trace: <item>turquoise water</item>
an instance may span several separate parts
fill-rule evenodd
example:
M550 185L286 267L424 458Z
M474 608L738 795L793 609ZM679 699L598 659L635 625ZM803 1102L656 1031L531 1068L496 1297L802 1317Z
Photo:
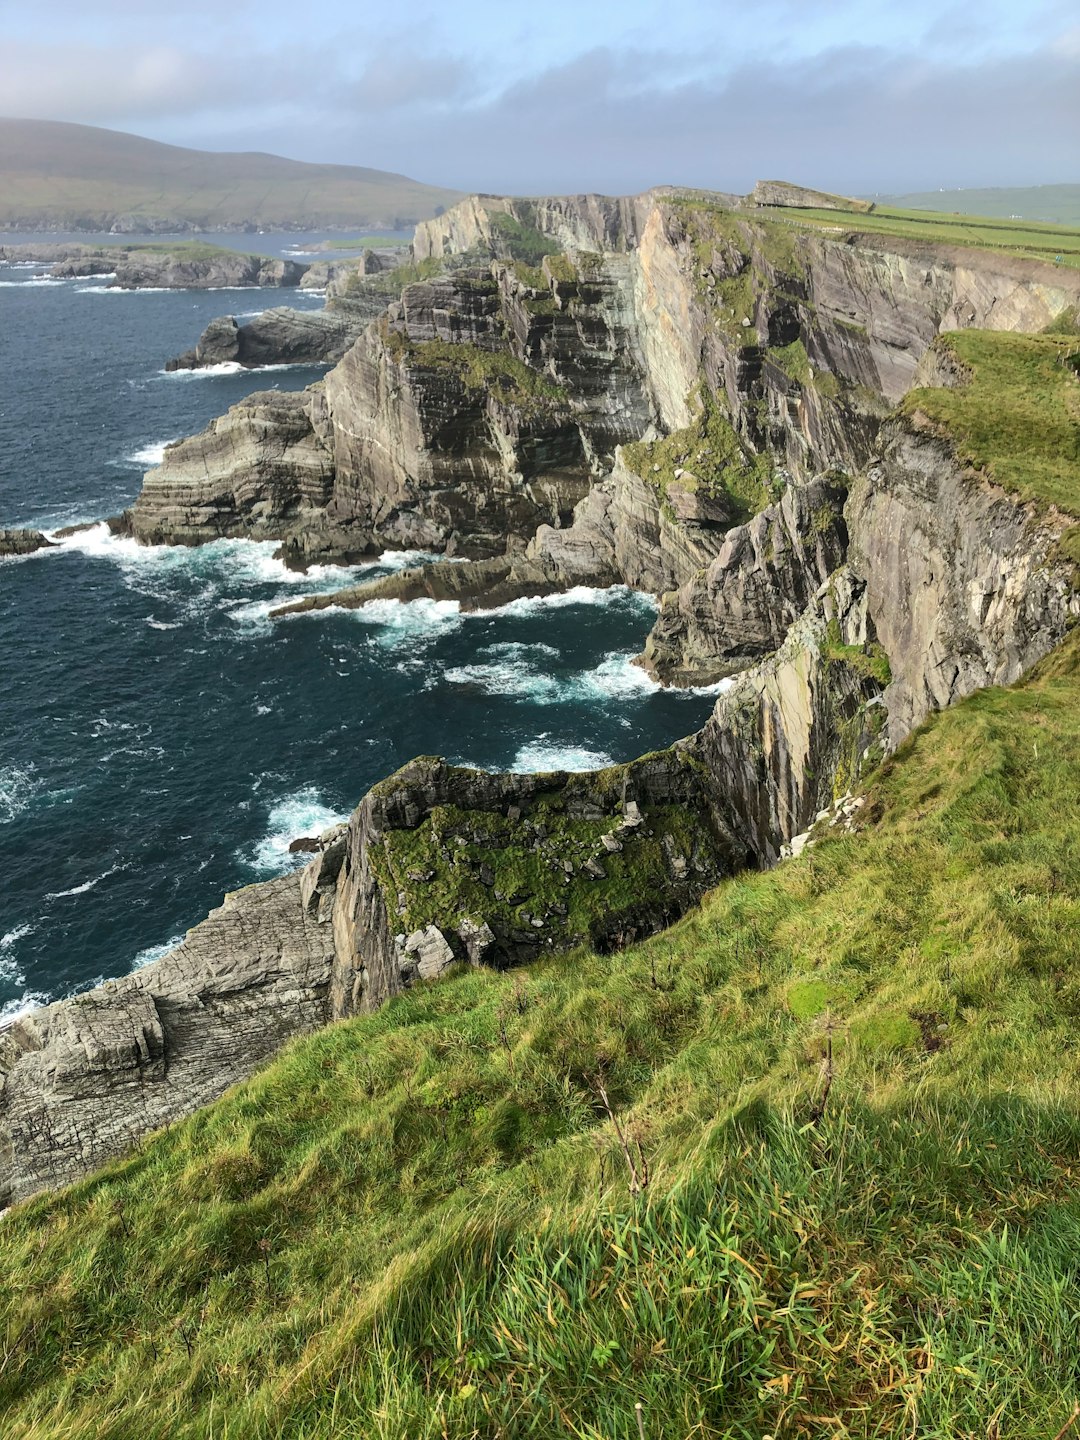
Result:
M345 816L371 784L420 752L492 768L582 768L630 758L699 727L713 702L705 695L660 692L629 663L651 624L651 602L625 591L581 592L463 617L452 604L384 602L360 612L323 611L271 625L266 614L275 603L407 562L290 574L272 556L274 546L225 540L197 549L138 547L97 527L43 554L0 562L0 1018L126 972L160 953L236 888L289 867L288 842ZM104 281L46 282L31 269L0 268L0 523L50 529L115 513L134 500L144 471L168 440L191 433L254 389L303 387L322 372L310 368L218 374L161 371L166 359L189 347L215 314L251 312L282 300L317 308L320 297L276 292L107 292ZM258 237L261 250L297 245L302 237Z

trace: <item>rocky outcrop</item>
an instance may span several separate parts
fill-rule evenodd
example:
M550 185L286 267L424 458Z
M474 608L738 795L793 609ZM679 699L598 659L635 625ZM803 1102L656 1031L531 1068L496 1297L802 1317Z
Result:
M670 923L721 877L744 865L749 857L708 786L707 777L689 755L675 749L605 771L584 774L492 775L421 758L372 790L350 820L346 854L337 883L333 920L336 954L331 991L335 1018L375 1008L418 978L435 978L453 962L507 966L588 944L603 951L625 945Z
M759 865L766 866L778 860L784 844L800 833L854 781L868 750L880 746L884 719L882 693L889 672L868 641L866 590L858 578L842 568L820 590L774 654L743 671L721 697L703 729L686 742L734 813L737 833L746 838Z
M39 531L27 529L0 529L0 558L27 555L50 546L51 542Z
M146 543L196 544L216 536L250 535L259 538L279 538L289 530L326 529L333 482L333 468L326 436L325 400L316 387L304 392L257 392L213 422L203 433L168 446L162 465L148 472L133 510L126 514L123 527Z
M34 262L50 265L50 276L60 279L106 277L114 288L155 288L208 289L242 287L298 287L307 267L294 262L197 244L149 249L127 246L48 245L0 246L0 260L11 264Z
M293 364L317 365L337 363L367 325L367 318L345 309L310 312L278 307L270 309L241 325L232 315L214 319L205 329L194 349L166 362L165 370L195 369L227 363L253 368L270 365Z
M851 533L851 564L865 582L869 619L891 662L893 681L886 692L889 744L896 745L933 710L941 709L987 685L1012 683L1059 643L1080 614L1073 564L1058 557L1058 541L1075 520L1050 508L1026 504L957 461L945 439L921 429L917 418L892 420L885 428L880 456L854 485L846 514Z
M144 1135L205 1105L270 1057L286 1039L326 1023L333 954L332 928L316 903L302 904L300 876L291 875L232 894L165 959L82 995L34 1011L0 1031L0 1207L73 1180L132 1148Z
M841 564L847 551L847 532L843 512L847 491L843 477L820 477L806 484L789 486L779 503L768 507L747 524L729 530L714 560L674 591L664 594L660 612L648 639L642 662L649 672L669 684L710 684L776 649L824 582Z
M865 200L844 197L783 181L764 180L756 183L746 201L749 206L840 209L866 214L874 209L873 203Z

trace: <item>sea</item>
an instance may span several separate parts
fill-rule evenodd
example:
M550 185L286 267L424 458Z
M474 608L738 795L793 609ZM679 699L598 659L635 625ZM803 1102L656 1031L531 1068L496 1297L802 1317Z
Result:
M102 521L130 505L167 442L194 432L254 390L300 390L324 373L313 367L164 372L165 361L192 346L210 319L229 312L242 319L278 303L319 309L323 296L304 291L117 291L104 277L53 282L40 266L0 266L0 525L56 530L85 522L91 527L30 557L0 560L0 1022L130 972L167 952L231 890L283 873L304 860L289 844L345 819L371 785L420 753L495 770L587 769L629 759L699 728L714 701L711 692L663 691L631 663L653 622L654 602L626 589L588 590L462 615L454 602L380 602L352 612L327 609L272 623L267 613L281 602L373 577L421 559L417 554L387 554L367 564L290 573L275 557L273 543L221 540L196 548L146 547L112 536ZM223 243L276 255L310 255L325 233L213 237ZM66 237L5 235L5 243Z

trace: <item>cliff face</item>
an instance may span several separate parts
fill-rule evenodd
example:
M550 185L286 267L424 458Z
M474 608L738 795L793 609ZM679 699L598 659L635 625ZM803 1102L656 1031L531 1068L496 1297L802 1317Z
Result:
M892 665L893 681L886 693L890 744L898 744L930 711L943 708L986 685L1012 683L1061 641L1080 609L1072 565L1059 555L1059 541L1072 518L1018 500L956 462L945 442L904 420L888 423L879 458L854 485L847 512L852 536L851 564L865 580L869 618Z
M1003 488L964 460L958 442L924 414L891 408L913 386L962 387L964 370L936 336L961 327L1038 330L1080 297L1080 276L1032 263L865 234L809 232L701 198L660 192L620 202L582 196L526 203L477 197L418 231L416 257L430 266L359 336L324 382L298 395L254 395L197 436L169 448L125 522L140 539L197 543L218 533L280 538L296 558L414 545L470 560L429 565L286 608L430 595L474 607L579 584L626 583L662 598L641 663L665 682L704 683L732 676L703 729L664 752L595 774L490 775L422 758L370 791L344 831L326 836L304 874L240 892L157 966L26 1018L0 1037L0 1204L77 1175L251 1071L286 1035L370 1008L455 964L513 965L582 945L611 949L668 924L722 877L748 864L768 865L844 796L865 760L898 744L926 713L987 684L1011 681L1059 642L1080 611L1066 533L1074 517ZM443 275L438 258L471 252Z
M333 950L331 929L301 905L299 877L289 876L232 894L165 959L88 993L38 1010L0 1031L0 1208L41 1190L65 1184L131 1148L145 1134L213 1100L276 1051L286 1039L326 1023Z

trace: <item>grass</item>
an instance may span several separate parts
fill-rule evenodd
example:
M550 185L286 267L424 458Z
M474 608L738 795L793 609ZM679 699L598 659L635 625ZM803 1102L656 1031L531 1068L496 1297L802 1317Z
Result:
M687 1436L1054 1437L1080 1398L1080 1189L1080 985L1076 936L1080 933L1080 636L1075 636L1023 686L983 692L929 722L869 781L860 834L828 829L798 860L724 883L672 931L615 956L576 955L511 974L465 972L293 1045L263 1073L83 1184L16 1209L0 1225L4 1440L325 1439L428 1440L563 1435L594 1440L682 1440Z
M956 387L914 389L903 400L901 410L911 416L922 416L948 436L961 459L1023 499L1054 506L1080 521L1080 344L1075 334L1022 335L1009 332L962 331L940 337L935 343L956 359L966 378ZM1080 525L1068 529L1059 545L1063 554L1080 564Z
M700 490L711 496L725 496L731 503L731 524L743 523L777 498L772 463L767 454L749 454L743 447L729 420L721 412L716 402L703 386L696 397L699 415L690 425L657 440L634 442L623 446L620 453L627 467L665 494L669 485L676 483L688 491Z
M1034 222L990 218L973 215L941 215L917 209L907 210L876 206L871 214L854 216L843 210L775 207L764 213L781 217L791 225L813 229L838 228L857 234L882 235L989 250L1080 268L1080 229Z
M530 266L539 266L544 257L558 253L559 246L547 237L527 218L523 220L502 210L490 212L490 221L497 253L506 253L507 258L523 262ZM529 208L525 202L519 202L527 216Z
M907 210L965 212L985 217L1013 218L1018 217L1068 226L1080 226L1080 184L1061 184L1026 187L995 187L925 192L888 197L889 206Z
M398 299L406 286L435 278L446 272L446 263L442 258L430 257L369 275L362 274L357 270L351 270L339 281L341 294L347 297L367 294L390 300Z
M566 390L555 381L507 352L486 350L468 343L442 341L410 342L397 332L390 332L388 338L393 351L415 368L447 372L455 376L467 391L483 391L529 414L542 414L563 408L567 402Z

